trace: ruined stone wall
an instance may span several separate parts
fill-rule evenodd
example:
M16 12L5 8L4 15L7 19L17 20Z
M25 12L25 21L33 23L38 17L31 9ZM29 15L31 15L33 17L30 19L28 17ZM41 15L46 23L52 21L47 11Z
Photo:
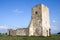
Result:
M43 36L49 36L49 32L50 26L49 15L49 10L46 6L42 5L42 22L43 32Z
M37 5L32 8L32 12L31 23L29 29L29 35L32 36L30 35L37 36L41 36L42 34L42 28L40 27L42 27L41 23L42 25L42 21L41 16L42 18L41 14L42 16L41 11L41 5L37 6L39 5Z
M42 4L41 4L34 6L32 9L32 14L30 23L28 27L29 28L19 28L15 30L10 29L8 34L14 36L18 35L21 36L28 36L26 35L33 36L49 36L50 32L50 28L49 15L49 9L45 6Z
M49 36L50 23L49 20L49 12L48 8L44 5L42 4L41 4L34 6L32 9L32 14L31 21L29 29L29 33L30 37L31 35L38 36Z
M15 36L28 36L29 35L29 31L28 28L19 28L15 30L11 29L8 30L8 35Z
M12 36L16 36L16 30L11 29L7 30L10 32L8 34Z
M16 29L16 35L24 36L28 35L28 28L18 28L20 29Z

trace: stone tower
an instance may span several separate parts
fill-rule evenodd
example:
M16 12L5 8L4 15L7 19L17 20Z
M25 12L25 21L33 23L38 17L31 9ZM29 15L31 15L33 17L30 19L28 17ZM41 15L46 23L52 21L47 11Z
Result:
M50 31L50 27L49 16L49 10L45 5L41 4L37 5L32 8L32 12L31 21L29 27L29 36L49 36L50 34L49 35Z
M28 28L19 28L15 30L11 29L8 30L8 35L17 36L15 35L26 36L50 36L50 28L49 15L49 9L45 6L42 4L41 4L34 6L32 9L32 14L30 23Z

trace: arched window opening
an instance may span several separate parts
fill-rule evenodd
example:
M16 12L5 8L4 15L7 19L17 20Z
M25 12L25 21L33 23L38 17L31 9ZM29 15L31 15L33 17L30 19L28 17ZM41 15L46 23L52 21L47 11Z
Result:
M38 14L37 10L35 13L36 14Z

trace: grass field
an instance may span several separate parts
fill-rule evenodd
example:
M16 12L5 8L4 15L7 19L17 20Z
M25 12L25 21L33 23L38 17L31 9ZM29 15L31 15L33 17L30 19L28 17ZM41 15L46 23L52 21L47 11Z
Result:
M29 36L31 37L27 36L10 36L4 35L0 35L0 40L60 40L60 34L58 35L54 34L56 35L52 35L51 37L47 37L35 36Z

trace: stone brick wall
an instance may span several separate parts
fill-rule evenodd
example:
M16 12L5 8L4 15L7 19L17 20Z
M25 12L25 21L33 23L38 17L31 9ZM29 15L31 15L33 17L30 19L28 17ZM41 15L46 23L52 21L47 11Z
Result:
M34 6L32 9L32 14L30 23L28 27L29 28L19 28L15 30L11 29L7 30L9 31L8 34L8 35L17 36L15 35L26 36L49 36L50 34L50 29L49 31L50 27L49 14L49 9L45 6L42 4L41 4Z
M30 35L41 36L49 36L50 23L49 20L49 10L45 5L41 4L37 5L32 8L32 12L31 21L29 29L29 35L32 36Z
M28 28L20 28L16 29L16 35L24 36L28 35Z
M49 36L49 34L50 24L49 15L49 11L48 7L47 7L43 5L42 6L42 22L43 32L43 36Z
M16 30L11 29L7 30L9 31L9 35L14 36L16 36Z
M8 30L8 35L15 36L28 36L29 33L28 30L29 32L28 28L19 28L15 30L11 29Z

